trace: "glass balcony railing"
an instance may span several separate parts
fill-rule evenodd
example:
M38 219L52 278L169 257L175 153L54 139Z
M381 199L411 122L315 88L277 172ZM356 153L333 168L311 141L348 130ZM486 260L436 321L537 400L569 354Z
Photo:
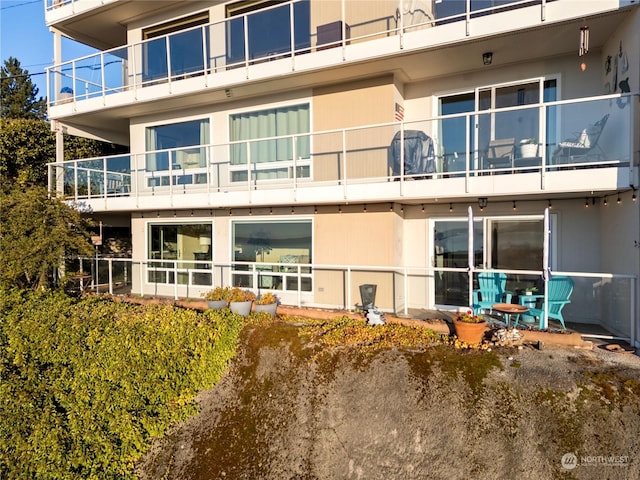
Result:
M91 55L53 66L48 69L48 98L51 105L57 105L72 101L82 101L97 97L201 75L218 73L259 63L396 35L402 36L416 30L454 23L460 26L460 35L464 37L469 33L467 19L535 5L543 5L552 0L472 0L468 1L450 0L417 2L410 8L398 7L398 2L386 0L372 0L353 2L312 2L308 0L298 0L235 16L218 22L202 25ZM47 0L47 6L53 7L72 0ZM313 23L314 18L333 19L326 23ZM322 16L317 14L318 4L322 4Z
M77 199L129 195L171 194L177 187L181 191L280 188L320 185L342 185L425 179L434 180L456 177L479 177L498 174L542 173L575 169L611 167L630 169L632 163L633 135L632 125L637 124L632 107L639 94L617 95L489 110L437 117L414 122L379 124L345 129L252 139L212 145L199 145L120 156L78 160L50 164L50 188ZM477 129L464 127L477 124Z

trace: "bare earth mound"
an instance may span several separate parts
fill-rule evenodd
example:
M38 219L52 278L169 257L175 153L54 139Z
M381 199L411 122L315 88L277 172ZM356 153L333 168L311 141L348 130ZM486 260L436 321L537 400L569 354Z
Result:
M298 335L299 327L281 322L267 327L251 327L244 332L240 350L226 377L216 387L200 395L201 413L157 442L137 468L141 479L393 479L546 479L567 478L590 479L640 479L640 357L623 355L596 349L591 351L514 349L489 352L455 350L446 344L419 351L388 350L365 354L354 349L323 349Z

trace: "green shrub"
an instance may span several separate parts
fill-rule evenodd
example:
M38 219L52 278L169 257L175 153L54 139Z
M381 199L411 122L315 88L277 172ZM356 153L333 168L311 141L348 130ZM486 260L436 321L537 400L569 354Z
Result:
M133 463L148 447L152 437L162 436L171 424L182 421L196 412L195 396L198 391L212 387L223 375L229 360L234 354L243 319L226 311L203 313L164 305L148 306L131 305L98 298L71 299L60 293L10 292L2 291L0 326L0 409L1 415L0 478L16 479L29 478L133 478Z

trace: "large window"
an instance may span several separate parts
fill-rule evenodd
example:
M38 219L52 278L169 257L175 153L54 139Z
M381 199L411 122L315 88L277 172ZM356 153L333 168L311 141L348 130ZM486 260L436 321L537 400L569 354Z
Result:
M234 285L251 288L285 290L294 290L311 291L311 269L307 266L299 267L299 264L310 264L312 260L312 226L311 221L302 220L296 221L233 222L233 260L240 263L234 264ZM254 266L249 264L258 263Z
M152 283L172 284L176 282L180 284L203 285L211 285L210 264L206 262L212 260L212 223L189 223L187 224L150 224L148 228L148 246L147 257L149 261L148 281ZM197 270L210 270L207 272L201 272Z
M206 146L209 142L209 121L205 119L149 127L146 130L146 150L151 153L146 154L146 172L166 172L170 170L174 173L171 179L169 175L157 174L151 175L148 179L148 186L167 186L173 179L173 184L206 183Z
M253 180L293 178L294 174L294 158L295 160L295 176L300 177L310 177L309 159L310 143L309 135L310 125L309 104L304 104L236 114L230 115L231 165L231 181L247 181L249 169Z
M487 162L483 162L483 157L488 157L492 154L491 145L501 145L505 148L511 148L511 158L527 158L529 163L533 165L539 164L543 154L542 145L554 144L555 122L554 108L542 109L536 105L557 100L557 80L540 78L529 81L476 88L474 92L466 92L439 98L439 115L443 116L466 113L471 115L449 118L443 118L440 124L439 138L444 155L443 172L459 172L465 170L467 157L470 161L469 168L487 168ZM518 148L524 143L534 143L533 153L524 153ZM479 115L472 115L473 111L478 111Z
M505 270L542 271L543 267L544 230L542 217L536 216L525 217L479 218L474 219L473 259L475 268ZM434 220L433 225L433 250L434 266L438 269L435 274L434 291L436 304L443 306L467 306L469 287L467 267L469 260L469 232L468 219ZM537 284L541 275L517 274L509 273L507 283L507 290L513 291ZM447 267L458 271L446 271Z
M143 81L147 82L166 79L169 75L174 78L190 74L203 73L205 68L205 60L204 49L209 39L203 39L203 34L208 36L207 30L200 27L208 23L208 13L203 13L143 30L143 39L148 40L143 47Z
M227 23L227 63L229 64L284 54L292 51L291 38L291 9L289 4L282 1L266 0L248 0L227 5L227 17L233 18ZM295 50L308 49L310 45L310 12L309 1L301 1L293 4L293 38ZM245 17L247 30L245 37ZM244 58L247 50L248 58Z

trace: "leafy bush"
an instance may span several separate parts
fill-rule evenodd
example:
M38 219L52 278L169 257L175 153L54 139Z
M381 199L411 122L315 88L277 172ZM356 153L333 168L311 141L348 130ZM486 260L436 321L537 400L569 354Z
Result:
M0 403L2 438L0 445L0 478L14 479L31 478L133 478L133 463L148 447L152 437L162 436L170 425L183 420L196 411L195 395L200 390L212 387L222 376L229 360L234 354L243 319L226 311L201 313L165 305L145 306L124 304L98 298L72 299L60 293L45 293L17 291L0 291Z
M223 301L223 300L227 301L230 294L230 287L216 287L213 289L205 292L201 295L205 300L210 301Z
M245 290L239 287L234 287L230 290L228 298L229 302L244 302L251 301L255 300L256 296L253 292L249 290Z
M268 305L273 304L278 302L278 300L277 296L270 292L267 292L263 294L254 302L259 305Z

